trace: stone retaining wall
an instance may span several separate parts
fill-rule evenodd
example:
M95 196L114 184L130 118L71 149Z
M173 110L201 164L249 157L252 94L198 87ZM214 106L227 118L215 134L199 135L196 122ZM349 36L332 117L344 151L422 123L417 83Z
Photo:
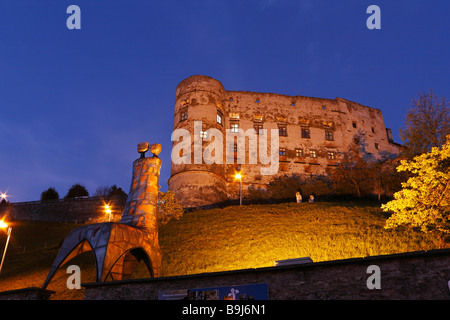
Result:
M104 283L92 283L82 284L85 288L85 299L92 300L100 299L157 300L159 291L177 290L263 283L267 283L270 300L325 299L415 299L428 300L441 299L450 300L449 282L450 278L450 249L442 249L372 257L272 267L183 276L156 278ZM378 266L380 270L380 289L369 289L367 283L374 272L367 268L373 265Z
M91 197L87 198L67 199L27 202L13 203L10 212L10 218L17 220L29 220L52 221L64 222L83 223L92 223L98 220L105 221L104 204L110 202L114 216L119 220L125 205L126 199L119 197L112 198L105 200L99 197Z

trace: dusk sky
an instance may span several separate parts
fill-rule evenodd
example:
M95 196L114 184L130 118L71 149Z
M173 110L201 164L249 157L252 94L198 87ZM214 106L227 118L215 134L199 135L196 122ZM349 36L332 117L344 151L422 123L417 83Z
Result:
M139 157L136 148L138 142L162 143L162 164L160 180L161 189L166 192L170 171L171 138L176 87L183 79L196 74L203 74L219 80L227 90L266 92L334 99L340 97L382 110L386 127L392 129L395 142L401 142L398 129L403 127L410 101L418 92L432 89L438 95L450 98L450 1L426 0L365 1L361 0L239 0L194 0L190 1L110 0L106 1L90 0L0 0L0 191L8 193L10 202L39 200L42 191L54 186L62 199L73 184L82 183L93 196L97 187L116 185L128 192L131 181L132 162ZM370 30L366 27L367 7L374 4L381 8L381 30ZM66 8L75 4L81 8L81 30L68 30Z

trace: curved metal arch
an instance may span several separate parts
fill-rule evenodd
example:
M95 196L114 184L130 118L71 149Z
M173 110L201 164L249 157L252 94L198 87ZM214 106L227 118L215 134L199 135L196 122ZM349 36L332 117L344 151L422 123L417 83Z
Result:
M143 260L146 265L148 272L149 270L150 277L154 277L153 265L151 260L146 250L142 247L138 246L129 249L125 251L114 261L112 265L109 269L104 276L105 281L110 275L113 280L115 280L112 274L114 269L118 263L123 263L119 268L121 275L118 280L122 280L127 278L132 275L133 270L139 262ZM130 259L126 260L130 255L134 257L134 265L126 265L126 263L133 263Z
M92 245L88 239L83 239L78 242L68 254L64 256L60 256L59 253L44 283L43 288L45 289L48 285L60 267L67 263L79 255L86 252L92 251L94 258L95 263L96 271L98 270L98 260ZM97 276L97 271L96 274Z

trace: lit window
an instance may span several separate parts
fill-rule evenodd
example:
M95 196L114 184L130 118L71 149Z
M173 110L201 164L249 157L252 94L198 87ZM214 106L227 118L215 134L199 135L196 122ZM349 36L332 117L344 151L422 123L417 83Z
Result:
M310 158L317 158L317 155L316 150L310 150Z
M182 112L181 116L180 121L185 121L188 117L188 113L189 112L186 111Z
M200 136L202 139L207 139L207 132L205 131L201 131Z
M287 127L285 126L279 126L279 135L282 136L287 136Z
M254 127L256 134L261 135L264 133L263 130L263 125L261 124L254 124Z
M335 152L328 152L327 155L327 159L331 160L335 160Z
M217 116L217 120L216 118L217 123L222 124L222 117L218 112Z
M303 150L301 149L295 149L296 155L296 157L303 157Z
M186 99L182 101L180 102L182 103L180 103L182 107L187 105L190 104L190 99Z
M284 148L280 148L279 151L279 155L282 156L286 156L286 149Z
M239 124L237 123L232 123L231 126L231 132L234 133L238 133L239 131Z
M302 138L308 138L309 140L310 136L310 129L308 128L303 128L300 130L302 130L301 132Z
M325 139L329 141L333 141L334 140L334 136L332 131L326 130L325 133Z

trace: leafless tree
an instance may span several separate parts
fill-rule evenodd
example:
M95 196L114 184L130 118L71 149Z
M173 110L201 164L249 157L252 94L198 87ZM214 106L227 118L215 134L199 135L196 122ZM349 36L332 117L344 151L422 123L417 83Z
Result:
M417 97L413 98L406 118L404 130L400 129L400 135L406 147L403 155L409 158L431 151L432 147L441 147L446 141L446 137L450 132L450 105L447 97L439 97L431 90L427 93L423 92L419 92Z

